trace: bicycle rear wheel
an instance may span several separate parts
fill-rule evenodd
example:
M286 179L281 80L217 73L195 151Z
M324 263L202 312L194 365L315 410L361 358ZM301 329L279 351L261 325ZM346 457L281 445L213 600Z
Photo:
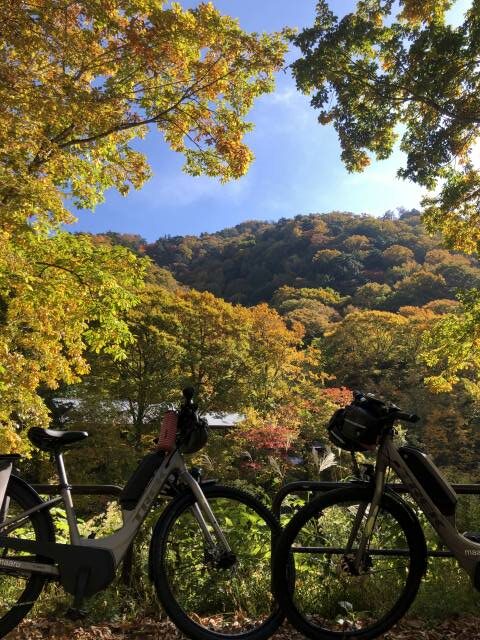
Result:
M39 596L46 581L45 577L39 574L24 573L24 574L0 572L0 637L4 637L9 632L26 616ZM39 498L20 480L12 475L8 485L4 502L0 509L0 522L18 516L23 512L39 504ZM54 541L53 527L48 515L44 513L36 512L28 516L16 525L10 526L6 535L26 539L41 541ZM49 562L49 560L0 546L0 558L11 561L22 560Z
M271 551L273 539L280 535L280 527L271 512L253 496L234 488L215 485L203 487L203 491L233 553L232 557L217 555L215 549L209 548L192 510L196 500L191 492L183 494L169 505L157 523L152 538L150 554L150 568L158 596L168 615L183 633L196 640L215 640L226 638L238 640L263 640L271 635L284 619L271 594Z
M314 500L298 512L287 526L278 543L274 557L273 580L274 592L289 621L303 634L314 640L367 639L379 637L402 617L414 600L426 567L426 547L423 533L416 517L406 505L397 499L384 495L367 551L361 559L360 564L356 563L359 542L366 523L373 495L373 488L352 487L330 492ZM294 574L287 568L293 556Z

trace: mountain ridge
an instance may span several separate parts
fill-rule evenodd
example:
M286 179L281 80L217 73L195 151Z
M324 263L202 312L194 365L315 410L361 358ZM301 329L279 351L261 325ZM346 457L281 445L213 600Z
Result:
M150 257L158 266L169 270L181 284L212 293L229 301L249 306L260 302L275 303L277 292L283 287L298 289L332 289L357 307L394 311L405 305L422 306L438 299L454 300L458 290L480 287L480 267L476 258L448 251L442 247L440 238L428 235L421 222L420 211L401 209L397 215L389 211L382 218L337 211L327 213L298 215L292 218L282 218L275 222L252 220L212 233L160 238L151 244L132 234L105 233L112 242L118 242Z

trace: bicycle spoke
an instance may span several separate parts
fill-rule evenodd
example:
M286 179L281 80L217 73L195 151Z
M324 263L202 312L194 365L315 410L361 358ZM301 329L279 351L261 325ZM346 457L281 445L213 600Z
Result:
M357 559L358 546L368 515L368 508L359 524L356 518L360 505L345 504L322 508L322 512L312 517L299 531L291 547L295 563L295 590L293 600L297 608L307 620L317 620L320 627L334 631L355 631L362 628L367 618L377 620L383 616L402 591L408 571L409 549L401 531L389 514L380 512L369 546L362 558ZM358 526L353 547L347 547L347 541L352 541L351 531L354 524Z
M26 614L41 590L44 580L40 575L35 575L30 571L9 566L0 568L0 618L2 629L11 629ZM10 535L27 540L38 540L38 533L43 516L39 514L25 516L21 515L33 506L31 501L14 484L8 486L6 500L1 509L3 523L11 520L12 524L1 530L1 536ZM5 546L0 548L0 558L13 564L19 562L35 562L37 557L26 551L19 551Z
M164 557L165 567L175 599L188 618L196 620L199 625L215 632L239 635L258 628L271 617L276 605L270 593L271 550L272 534L270 527L246 504L221 497L209 499L209 504L228 543L233 556L225 552L221 546L217 549L210 549L199 526L190 509L182 514L169 532L169 540ZM206 520L213 537L215 533Z

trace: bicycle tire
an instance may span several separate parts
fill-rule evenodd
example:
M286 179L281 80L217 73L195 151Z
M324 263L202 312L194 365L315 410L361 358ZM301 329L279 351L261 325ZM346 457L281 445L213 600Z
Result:
M3 637L18 625L31 609L43 590L47 577L40 574L32 574L28 577L18 577L11 574L0 572L0 637ZM23 512L42 502L39 496L25 483L15 476L11 476L7 489L5 499L9 503L8 513L10 517L18 508L18 512ZM25 537L39 541L54 541L54 531L50 516L44 512L36 512L27 516L27 522L20 525L22 532L21 537ZM19 553L4 547L0 547L0 557L9 558ZM39 556L35 556L36 561L48 563L48 559ZM12 607L2 615L3 608ZM7 594L13 591L10 598L7 603ZM9 534L15 536L15 530Z
M271 551L273 542L277 539L281 531L279 524L271 512L257 499L250 494L236 488L219 485L203 486L204 493L234 552L243 549L242 544L252 542L254 555L250 559L245 549L237 556L238 564L231 573L221 574L222 569L213 569L205 558L205 551L203 547L203 559L198 525L191 514L191 508L196 501L190 490L172 501L158 521L153 532L150 550L150 571L158 597L169 617L184 634L195 640L264 640L272 635L284 619L284 615L275 603L271 594ZM244 579L241 572L251 570L252 577L238 585L243 587L247 584L254 589L262 588L257 598L265 598L265 616L255 621L255 629L247 616L243 617L245 628L235 625L228 620L216 620L218 615L215 594L210 588L208 580L192 586L193 570L188 575L190 588L202 588L202 600L208 599L212 611L204 612L200 601L187 606L187 597L182 595L178 577L181 573L170 562L172 553L170 540L180 539L180 554L194 553L194 563L201 576L215 574L220 585L231 584ZM236 518L240 522L241 530L234 529L233 520L230 524L227 519ZM181 538L182 526L188 534L183 547ZM261 531L262 548L255 551L259 537ZM220 603L218 608L225 607L226 603ZM222 597L231 598L225 592ZM195 538L192 544L192 530ZM248 518L254 521L248 524ZM252 606L258 606L258 600ZM268 541L268 549L264 548Z
M351 487L332 491L315 499L297 512L283 532L275 549L273 564L273 590L278 602L292 625L311 640L368 640L379 636L392 627L406 612L414 600L426 569L426 545L423 531L413 511L401 499L385 493L380 506L380 514L387 514L388 520L377 519L372 541L379 542L382 525L387 542L389 535L395 545L390 560L375 552L384 547L380 541L379 548L370 548L363 572L356 575L349 562L349 556L342 553L342 536L347 541L352 530L341 526L348 518L353 521L358 513L352 506L370 504L374 489L370 487ZM384 602L389 609L373 622L369 617L372 596L378 588L383 588ZM360 603L356 621L344 620L350 615L348 606L356 594L369 603L362 612ZM406 579L391 608L387 598L391 584ZM345 574L355 586L350 591L341 583ZM393 563L404 557L407 576L402 575L403 568ZM322 541L317 548L305 543L312 538ZM390 585L384 576L387 571L393 571ZM294 571L292 584L292 573L288 568L293 556ZM377 571L378 564L385 563L383 571ZM393 526L397 526L402 535L395 533ZM302 564L305 555L311 564ZM372 577L373 588L366 582ZM337 614L338 610L347 612L343 616ZM393 568L388 569L388 562L392 563ZM314 563L317 555L321 562ZM338 515L344 513L345 521ZM320 577L320 567L325 570ZM398 549L402 542L406 547Z

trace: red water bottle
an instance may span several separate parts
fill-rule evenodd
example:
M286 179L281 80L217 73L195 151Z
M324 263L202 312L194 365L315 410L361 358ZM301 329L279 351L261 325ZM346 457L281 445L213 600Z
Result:
M163 417L158 440L158 450L169 452L175 447L178 421L178 414L175 410L170 410L165 412Z

